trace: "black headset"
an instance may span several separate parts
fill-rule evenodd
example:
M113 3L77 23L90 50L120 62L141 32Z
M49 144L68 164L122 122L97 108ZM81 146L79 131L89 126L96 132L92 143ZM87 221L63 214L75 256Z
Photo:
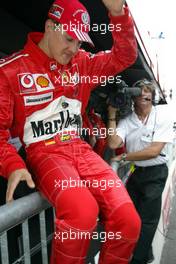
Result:
M143 78L143 79L137 81L131 86L136 87L143 88L143 86L151 87L150 86L151 84L152 88L151 90L152 96L152 100L150 100L148 101L152 101L152 105L155 105L156 104L156 100L155 96L156 98L155 86L154 82L151 80L145 79L147 78Z

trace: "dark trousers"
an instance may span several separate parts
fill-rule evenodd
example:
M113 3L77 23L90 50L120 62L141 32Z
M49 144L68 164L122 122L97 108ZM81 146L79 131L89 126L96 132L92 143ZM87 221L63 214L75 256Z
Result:
M142 221L142 225L140 237L135 250L133 258L130 264L143 264L147 263L148 255L155 233L159 221L161 210L161 200L162 194L168 174L168 168L166 164L159 165L147 167L136 167L136 169L130 178L127 184L127 188L128 192L131 197L140 216Z

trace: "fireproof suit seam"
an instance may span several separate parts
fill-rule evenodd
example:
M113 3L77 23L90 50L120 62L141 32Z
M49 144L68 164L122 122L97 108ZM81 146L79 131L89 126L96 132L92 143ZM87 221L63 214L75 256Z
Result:
M82 257L75 257L65 254L59 250L58 249L56 246L55 250L61 254L67 257L74 259L81 259L79 260L84 259L86 258L86 256Z
M72 227L72 226L67 224L65 221L66 220L61 220L63 225L64 226L73 230L78 231L76 232L84 231L82 232L87 232L91 230L93 231L97 225L96 223L93 227L90 227L92 228L85 230L87 229L78 229L74 227ZM59 227L62 231L66 231L60 227ZM58 217L57 220L59 220Z
M105 255L109 255L115 257L116 259L125 260L123 261L128 261L132 258L131 257L127 259L123 258L121 258L112 254L107 252Z

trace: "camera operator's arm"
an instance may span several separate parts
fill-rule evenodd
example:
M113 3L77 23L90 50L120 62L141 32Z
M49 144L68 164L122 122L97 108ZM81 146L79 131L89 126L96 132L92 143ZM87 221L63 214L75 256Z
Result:
M136 140L141 137L143 141L148 144L143 149L135 148L131 148L135 150L131 151L129 151L124 155L119 155L112 160L118 160L136 161L140 161L154 159L160 156L166 157L165 151L163 151L163 149L166 143L172 143L173 137L173 124L172 120L170 120L168 113L168 109L161 106L158 110L154 109L158 113L155 126L155 130L151 140L151 142L141 134L139 132L132 136L134 130L129 128L127 124L128 119L126 118L120 121L116 131L123 139L127 138L129 143L129 139L131 136L131 144L135 145L136 143L138 145L140 141Z
M116 131L118 116L118 112L117 108L115 108L110 105L108 107L108 116L107 129L108 133L107 134L107 138L108 144L111 149L115 149L119 147L120 147L123 142L123 141L121 137L117 135Z
M115 108L109 105L108 110L108 128L110 132L110 129L114 131L113 135L108 133L108 144L111 149L115 149L119 147L120 147L121 143L123 143L125 138L125 120L121 120L120 128L120 132L123 136L123 140L117 133L117 122L116 122L118 110ZM166 142L152 142L150 146L147 147L142 150L134 152L126 153L125 158L125 160L130 161L135 161L146 160L150 159L155 158L159 155L164 147L165 143ZM122 154L113 158L112 160L117 161L124 160L124 155Z
M127 153L125 156L125 160L130 161L136 161L147 160L155 158L160 154L163 148L166 143L162 142L154 142L149 146L147 147L142 150L134 152ZM123 159L124 155L122 154L117 156L111 159L114 161L118 161Z

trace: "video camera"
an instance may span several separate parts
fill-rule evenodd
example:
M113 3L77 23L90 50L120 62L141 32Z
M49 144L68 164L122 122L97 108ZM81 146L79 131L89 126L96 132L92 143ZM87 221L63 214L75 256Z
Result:
M132 112L132 98L136 96L140 96L141 94L141 89L138 87L128 87L128 85L123 80L118 83L109 84L109 83L104 87L99 87L92 92L91 95L88 108L94 108L95 112L100 114L104 122L106 123L107 119L107 109L108 105L112 105L113 107L118 108L119 116L120 120L121 119L125 117Z

